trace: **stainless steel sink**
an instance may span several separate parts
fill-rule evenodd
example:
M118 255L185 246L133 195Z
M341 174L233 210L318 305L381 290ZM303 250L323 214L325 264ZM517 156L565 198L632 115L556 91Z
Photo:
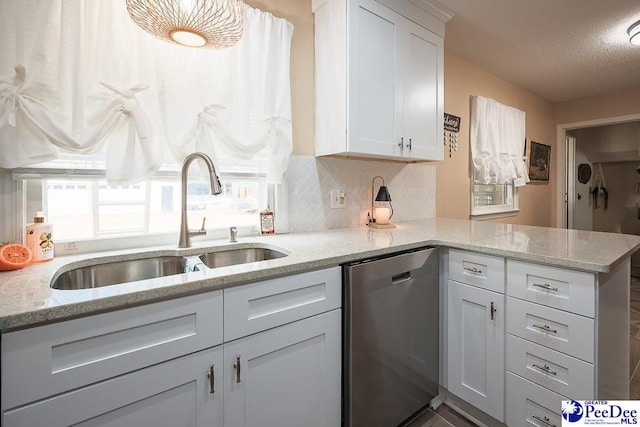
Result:
M214 268L232 265L248 263L273 259L287 256L286 254L278 251L266 248L240 248L234 249L207 253L199 256L200 260L209 268Z
M111 262L76 268L62 273L52 280L51 288L63 290L87 289L167 276L185 272L186 259L181 256L160 256L158 257L121 261Z
M233 265L268 260L287 256L286 254L272 249L256 247L224 249L203 254L190 256L166 255L122 261L108 261L94 265L75 268L55 275L50 285L51 288L62 290L88 289L149 279L196 271L204 270Z

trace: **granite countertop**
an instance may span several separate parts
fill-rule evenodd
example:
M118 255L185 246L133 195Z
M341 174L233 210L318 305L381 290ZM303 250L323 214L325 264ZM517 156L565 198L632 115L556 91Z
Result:
M397 228L372 230L365 226L319 232L246 237L238 238L239 242L231 244L226 241L193 241L193 248L177 249L173 247L116 251L59 257L51 261L33 265L21 270L0 273L0 331L5 332L15 329L171 298L243 284L249 282L336 265L355 260L423 246L443 246L597 273L609 271L624 259L640 248L640 236L450 219L436 218L400 223ZM239 248L249 246L269 247L287 253L286 257L146 280L85 290L54 290L49 287L52 278L57 271L95 263L97 258L108 257L113 261L139 258L141 253L191 255L232 247Z

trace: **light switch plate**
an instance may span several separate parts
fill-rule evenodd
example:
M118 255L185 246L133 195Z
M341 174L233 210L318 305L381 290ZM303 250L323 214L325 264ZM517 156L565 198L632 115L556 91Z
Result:
M333 189L335 190L331 190L331 209L342 209L346 207L346 194L343 190L337 189Z

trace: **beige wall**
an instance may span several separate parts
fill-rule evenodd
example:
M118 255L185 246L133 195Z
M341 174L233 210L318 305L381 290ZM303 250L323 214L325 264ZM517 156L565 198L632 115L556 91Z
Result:
M602 95L554 104L555 120L557 124L572 123L630 115L640 113L640 88Z
M532 140L552 146L551 175L549 184L530 184L520 189L520 213L516 216L504 218L498 221L513 223L546 226L555 226L555 204L556 130L553 114L553 104L526 91L450 53L445 53L445 112L461 117L461 129L458 135L459 150L448 157L448 150L445 154L445 161L437 163L437 217L470 218L470 160L469 143L470 95L479 95L491 98L501 103L523 110L526 114L526 136L528 141Z
M293 155L314 155L314 44L313 15L311 11L311 0L246 0L247 4L286 19L294 25L291 54L291 79L293 134Z

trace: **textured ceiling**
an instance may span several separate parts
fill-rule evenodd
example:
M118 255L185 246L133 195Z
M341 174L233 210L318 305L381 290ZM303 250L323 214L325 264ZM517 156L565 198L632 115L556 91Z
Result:
M441 4L454 13L454 17L446 24L445 49L454 54L486 69L498 76L552 102L563 101L633 88L640 88L640 46L631 45L628 40L627 31L630 25L640 19L640 0L440 0Z

